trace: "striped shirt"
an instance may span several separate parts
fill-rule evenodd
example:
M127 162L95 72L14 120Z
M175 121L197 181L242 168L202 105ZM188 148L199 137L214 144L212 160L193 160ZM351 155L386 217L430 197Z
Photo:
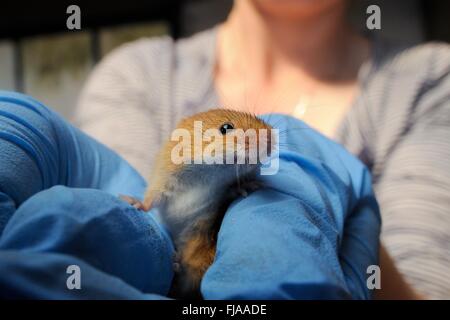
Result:
M382 241L394 259L398 268L418 292L430 298L450 299L450 47L445 44L434 43L411 47L400 48L381 41L375 41L373 57L363 65L359 74L359 85L362 90L336 132L335 139L363 161L370 169L374 178L374 186L383 218ZM81 95L77 109L76 121L79 127L123 156L144 176L149 175L155 155L178 121L183 117L220 104L213 82L213 73L215 54L216 28L176 42L169 37L143 39L124 45L106 57L95 69Z

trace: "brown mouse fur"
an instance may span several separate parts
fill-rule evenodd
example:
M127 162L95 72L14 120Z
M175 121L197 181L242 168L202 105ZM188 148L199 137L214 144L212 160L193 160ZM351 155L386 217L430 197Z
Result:
M217 235L224 214L229 204L241 194L242 188L253 188L258 165L242 164L224 164L216 165L196 164L189 165L183 164L175 164L171 157L173 148L180 142L169 140L163 147L158 156L143 203L130 198L124 199L137 207L147 211L154 207L162 208L161 214L172 234L177 252L175 277L170 296L177 297L200 298L200 283L204 274L215 258ZM199 113L181 120L176 129L185 129L194 134L194 121L202 121L203 133L208 129L219 129L224 124L230 124L236 129L255 129L258 133L260 129L266 129L268 133L267 140L267 145L272 147L270 132L271 127L263 121L248 113L224 109L215 109ZM182 197L184 192L186 196L186 217L182 216L184 203L172 204ZM195 194L196 187L211 193L204 196ZM194 139L191 139L190 149L192 158L194 157ZM204 151L209 142L202 141L200 152ZM204 201L208 202L205 209L196 210L196 206L201 207ZM224 138L223 145L224 152L228 146ZM244 148L249 148L247 139ZM245 183L246 178L251 184ZM196 202L195 197L200 197Z

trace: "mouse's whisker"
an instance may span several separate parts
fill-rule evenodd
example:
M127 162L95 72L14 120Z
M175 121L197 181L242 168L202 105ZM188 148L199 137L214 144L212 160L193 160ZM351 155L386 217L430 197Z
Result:
M306 127L300 127L288 128L281 130L279 130L279 134L284 134L292 131L305 130L312 130L310 129L312 128L304 126Z

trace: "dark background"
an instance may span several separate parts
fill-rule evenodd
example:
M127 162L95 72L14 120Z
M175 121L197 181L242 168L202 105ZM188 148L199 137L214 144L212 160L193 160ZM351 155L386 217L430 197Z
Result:
M0 13L0 38L9 38L16 39L20 37L52 32L66 31L66 7L71 4L76 4L80 6L82 13L82 28L95 28L140 21L163 20L169 22L171 35L176 38L189 35L197 31L213 26L225 18L234 0L137 0L115 1L48 1L43 0L34 2L12 1L3 1ZM356 0L351 2L354 9L352 13L354 21L365 19L365 10L359 10L371 4L379 4L382 11L382 29L384 20L388 26L395 28L395 24L403 21L404 26L400 27L406 30L409 22L413 29L419 23L422 34L421 40L437 40L450 41L450 0L396 0L374 1Z

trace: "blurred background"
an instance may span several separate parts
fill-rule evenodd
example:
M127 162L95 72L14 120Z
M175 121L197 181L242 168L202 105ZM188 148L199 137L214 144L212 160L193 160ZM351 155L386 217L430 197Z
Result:
M30 3L19 1L2 3L0 14L0 89L21 91L29 94L51 106L70 120L80 91L93 66L106 54L121 44L143 37L149 37L169 35L175 38L185 37L218 24L225 19L231 7L233 0L152 0L102 1L61 1L55 2L41 0ZM450 29L447 24L450 19L450 0L383 0L377 1L353 0L349 14L349 21L362 31L366 31L366 7L375 3L381 7L381 30L373 30L383 37L398 42L413 44L435 40L450 42ZM66 26L66 21L69 16L65 11L70 4L77 4L81 10L81 30L69 31Z

